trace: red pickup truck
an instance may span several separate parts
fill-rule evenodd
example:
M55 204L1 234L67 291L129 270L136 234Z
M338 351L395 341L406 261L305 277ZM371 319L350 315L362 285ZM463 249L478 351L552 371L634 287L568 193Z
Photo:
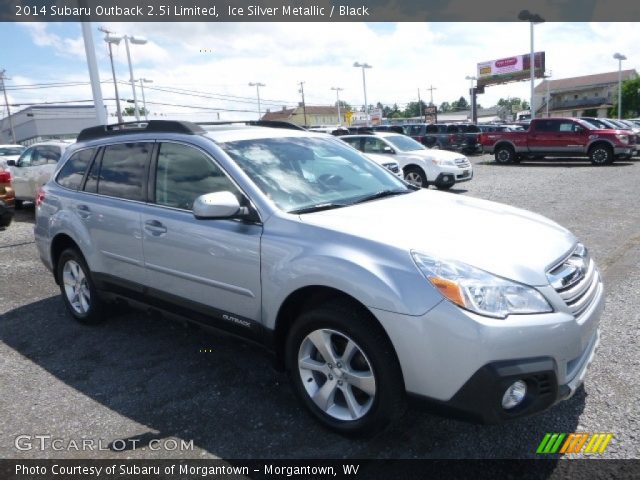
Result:
M629 158L636 153L636 135L631 131L598 128L579 119L571 118L543 118L532 120L528 129L524 131L484 132L480 138L484 153L494 153L496 162L502 164L518 162L524 157L536 158L553 157L566 157L587 156L594 165L604 165L612 163L616 158L622 157Z

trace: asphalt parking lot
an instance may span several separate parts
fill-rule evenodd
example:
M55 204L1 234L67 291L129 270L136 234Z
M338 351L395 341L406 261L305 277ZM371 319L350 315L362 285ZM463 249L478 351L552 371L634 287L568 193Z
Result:
M272 369L270 361L260 348L230 338L141 313L123 313L96 328L79 325L67 316L53 278L40 262L33 241L34 208L18 211L12 225L0 234L0 458L522 458L534 458L536 448L546 432L611 432L615 435L603 456L613 458L640 458L640 385L637 380L640 367L640 160L620 161L608 167L595 167L585 161L547 160L500 167L487 156L472 156L476 178L453 189L451 194L469 195L511 204L543 214L571 229L589 247L604 276L607 293L601 345L583 388L571 399L538 416L499 426L481 426L442 418L412 409L398 424L369 440L350 440L324 430L299 405L285 375ZM57 451L47 439L43 450L38 440L17 450L15 437L43 435L60 440ZM69 441L95 440L97 449L82 451L68 450ZM470 241L489 232L470 232ZM180 450L180 440L184 440L186 449Z

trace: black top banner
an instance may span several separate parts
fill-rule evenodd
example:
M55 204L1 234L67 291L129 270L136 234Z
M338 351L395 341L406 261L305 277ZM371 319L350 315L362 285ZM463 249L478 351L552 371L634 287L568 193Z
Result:
M640 2L635 0L457 0L207 0L20 0L13 2L2 0L0 4L0 21L33 22L99 21L122 22L278 22L286 21L305 22L374 22L393 21L466 22L510 21L527 20L521 13L525 10L543 21L640 21Z

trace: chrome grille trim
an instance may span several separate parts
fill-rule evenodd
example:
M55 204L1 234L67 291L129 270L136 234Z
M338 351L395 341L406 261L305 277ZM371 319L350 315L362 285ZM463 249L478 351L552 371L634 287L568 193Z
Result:
M547 277L551 285L558 293L573 315L577 317L589 307L597 296L600 280L600 276L594 261L590 257L586 249L582 244L578 244L564 260L547 271Z

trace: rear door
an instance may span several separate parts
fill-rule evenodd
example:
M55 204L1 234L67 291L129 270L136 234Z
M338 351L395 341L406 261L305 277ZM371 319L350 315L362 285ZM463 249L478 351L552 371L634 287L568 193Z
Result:
M150 293L160 301L167 300L171 302L170 308L181 308L199 313L198 320L251 336L259 333L261 314L260 245L263 225L234 219L196 219L192 212L193 201L199 196L207 193L230 191L243 203L246 198L235 184L209 155L197 147L181 143L163 142L154 156L150 186L150 199L142 214L144 256Z
M556 119L536 119L531 125L528 133L526 134L527 144L529 152L539 154L552 153L557 152L559 128L561 121Z
M78 195L73 208L88 230L93 243L93 248L90 265L98 280L106 282L111 289L127 288L142 294L146 280L142 244L141 215L145 206L147 178L150 157L154 146L153 142L129 142L112 144L102 148L96 157L87 175L84 187L85 195Z

